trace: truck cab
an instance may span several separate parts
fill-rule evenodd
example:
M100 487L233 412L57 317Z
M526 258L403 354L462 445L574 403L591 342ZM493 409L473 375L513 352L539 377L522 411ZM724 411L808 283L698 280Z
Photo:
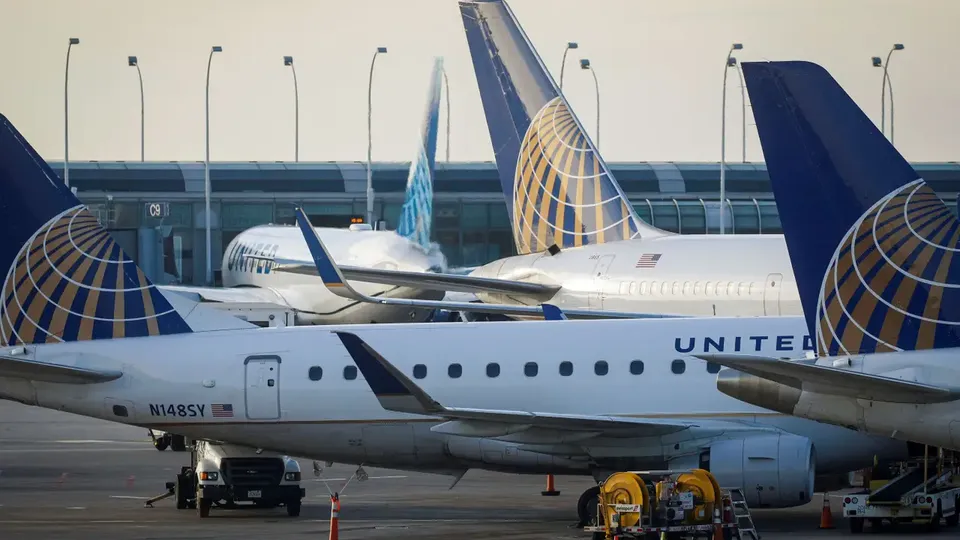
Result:
M287 456L242 446L213 441L195 441L191 455L192 467L184 469L178 477L175 486L175 495L178 509L195 507L201 518L208 517L212 506L230 509L245 506L261 508L285 507L289 516L294 517L299 516L305 491L301 486L301 472L299 464L296 460Z

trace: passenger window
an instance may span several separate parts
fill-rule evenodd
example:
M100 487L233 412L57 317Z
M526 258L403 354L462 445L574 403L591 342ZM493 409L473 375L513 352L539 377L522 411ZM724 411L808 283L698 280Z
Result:
M625 282L620 282L619 289L620 296L621 295L626 295L628 291L628 282L623 281Z
M706 365L707 372L711 374L715 374L719 372L722 366L716 363L707 361L707 367Z
M605 376L608 372L608 366L607 362L603 361L596 361L594 368L595 374L599 376Z
M715 288L714 283L709 281L705 283L705 293L706 295L710 295L714 294Z
M635 360L630 363L630 373L634 375L641 375L644 370L644 362L639 360Z
M732 296L735 294L736 290L736 283L732 282L728 282L726 289L726 292L728 296Z
M568 376L572 375L573 371L573 367L572 363L568 361L560 362L559 368L559 372L561 376Z
M677 359L672 362L671 369L673 373L679 375L685 373L685 363L682 359Z
M635 282L630 282L629 289L629 295L633 295L637 294L637 283Z
M354 366L345 366L343 370L343 375L344 379L349 380L353 380L357 378L357 368Z
M495 363L489 363L486 367L486 373L488 377L493 378L498 377L500 373L500 368L499 364Z
M448 376L451 378L459 378L462 374L462 367L459 363L455 363L448 366Z
M528 377L535 377L538 373L538 365L533 362L527 362L524 367L524 374Z
M701 282L697 281L694 285L694 294L698 296L702 294L703 292L703 286Z
M748 284L744 283L745 282L740 282L739 284L738 295L745 296L748 294Z
M683 295L686 296L691 295L693 291L693 287L691 282L687 281L688 282L684 282L683 289Z
M668 282L662 282L661 288L660 292L662 293L660 294L665 296L669 294L669 290L670 290Z
M644 295L648 294L649 290L649 285L646 281L642 281L640 285L640 295Z
M416 379L422 379L426 377L427 373L427 369L425 365L421 364L416 364L413 369L413 374Z
M312 381L318 381L322 379L323 369L319 366L311 366L308 371L308 378Z

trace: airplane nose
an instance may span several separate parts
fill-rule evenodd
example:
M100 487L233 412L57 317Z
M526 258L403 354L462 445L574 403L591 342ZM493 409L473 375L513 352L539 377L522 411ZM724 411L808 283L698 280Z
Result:
M724 368L717 374L717 387L720 392L747 403L785 414L793 414L794 410L800 399L801 391L790 386L728 368Z

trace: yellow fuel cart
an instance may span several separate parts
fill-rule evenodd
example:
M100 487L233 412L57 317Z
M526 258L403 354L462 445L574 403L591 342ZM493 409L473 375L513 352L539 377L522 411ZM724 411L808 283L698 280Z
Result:
M601 483L597 512L597 523L584 527L584 531L593 534L594 540L618 538L637 538L652 535L669 538L686 537L720 539L744 538L737 523L744 512L738 512L736 506L741 506L750 516L741 497L732 496L731 490L721 489L714 476L703 468L686 470L634 471L614 473Z

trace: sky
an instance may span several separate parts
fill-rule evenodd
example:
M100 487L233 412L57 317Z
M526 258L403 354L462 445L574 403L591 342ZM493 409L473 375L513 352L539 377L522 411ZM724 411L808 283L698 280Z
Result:
M210 152L212 161L274 161L294 159L294 88L291 70L283 65L282 56L294 56L300 99L300 161L365 161L367 149L367 87L371 58L378 45L389 48L376 62L373 85L373 160L407 161L413 157L434 56L442 56L449 77L451 108L450 160L493 160L493 153L456 0L83 0L0 0L0 109L48 161L64 159L64 63L69 37L81 39L71 52L69 72L70 160L138 160L140 156L140 93L136 69L127 65L127 55L138 55L144 83L146 160L203 161L205 76L211 45L224 47L212 60L210 80ZM947 161L960 159L960 31L960 1L944 0L513 0L508 2L556 80L566 42L577 41L580 48L569 53L563 82L567 98L592 137L597 131L594 79L579 67L579 58L590 58L600 89L600 148L607 161L720 161L723 61L732 41L745 44L735 55L740 60L809 60L824 65L875 122L880 123L882 70L871 66L871 56L885 56L895 41L906 46L893 55L889 68L895 96L895 143L910 161ZM742 159L740 82L731 70L727 90L727 160ZM748 162L763 159L748 107L745 151ZM438 161L442 161L447 144L442 132L438 144ZM447 121L441 108L441 131Z

